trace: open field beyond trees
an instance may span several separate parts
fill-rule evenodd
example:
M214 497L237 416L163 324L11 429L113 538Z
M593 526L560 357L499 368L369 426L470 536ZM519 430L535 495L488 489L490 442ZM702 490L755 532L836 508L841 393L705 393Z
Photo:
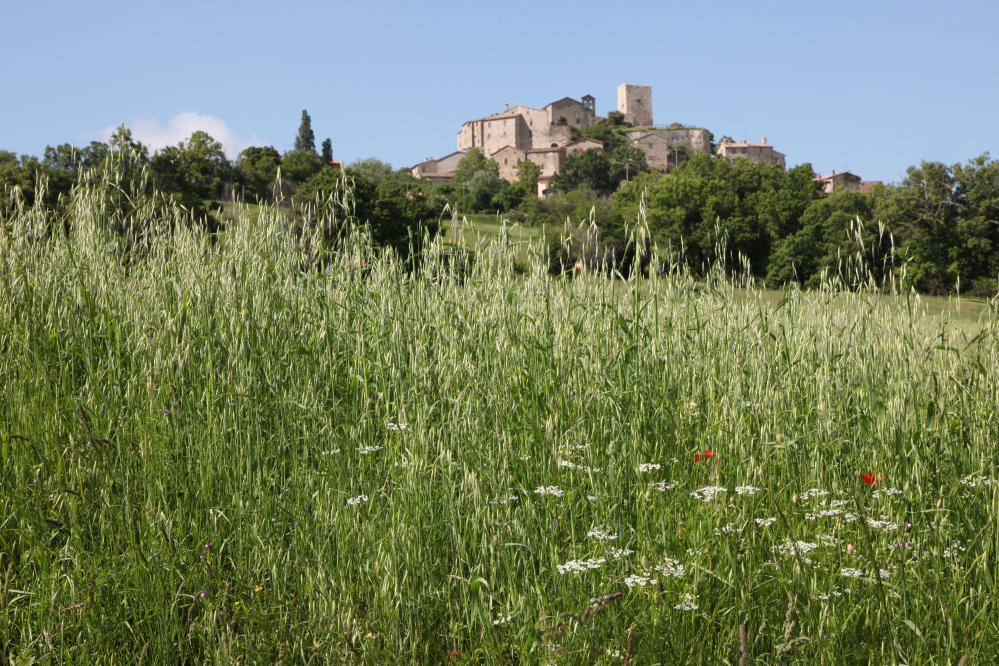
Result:
M0 267L0 649L5 663L112 664L923 664L992 663L999 657L997 447L999 351L996 304L952 302L834 287L774 294L718 269L696 279L680 267L630 281L550 276L546 252L498 232L468 261L451 233L426 244L416 264L373 250L362 233L341 236L327 252L266 204L225 229L225 242L154 207L120 206L113 191L96 186L78 191L65 218L22 207L3 220Z

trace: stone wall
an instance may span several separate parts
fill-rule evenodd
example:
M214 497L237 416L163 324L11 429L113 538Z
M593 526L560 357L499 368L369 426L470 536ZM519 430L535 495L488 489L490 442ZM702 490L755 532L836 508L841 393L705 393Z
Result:
M650 86L644 86L629 84L621 84L618 88L618 110L625 115L625 120L636 126L653 126L652 90Z
M516 182L518 178L516 171L516 164L526 159L526 151L521 149L510 146L507 146L488 156L499 164L499 176L511 183Z
M632 144L642 150L645 155L649 167L662 171L667 171L675 166L675 151L671 150L668 138L655 133L646 133L645 136L631 138Z
M585 136L584 138L571 142L566 146L567 154L580 154L584 152L588 149L597 149L602 151L604 150L604 146L603 142Z
M750 144L745 141L738 143L722 143L717 147L717 157L729 159L733 164L735 159L743 158L755 163L761 162L785 167L785 155L773 149L765 140L760 144Z
M550 148L534 149L527 151L527 158L542 168L541 176L553 176L558 173L562 162L565 157L565 148L560 147L558 148Z
M592 110L588 109L579 101L569 98L564 98L546 106L545 109L548 114L548 120L550 125L556 125L561 117L564 117L569 126L581 127L593 125L595 121L595 115Z
M537 149L550 148L554 145L557 147L563 147L571 141L571 129L567 126L560 126L546 125L534 131L531 142L531 147Z

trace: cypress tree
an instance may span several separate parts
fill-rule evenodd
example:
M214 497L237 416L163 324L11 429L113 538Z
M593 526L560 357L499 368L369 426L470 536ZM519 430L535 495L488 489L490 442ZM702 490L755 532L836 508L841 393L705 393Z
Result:
M302 120L297 137L295 141L295 150L302 151L311 151L314 155L316 151L315 142L315 136L311 126L311 119L306 109L302 111Z
M324 167L329 165L332 162L333 158L331 140L327 137L322 143L322 159L324 163Z

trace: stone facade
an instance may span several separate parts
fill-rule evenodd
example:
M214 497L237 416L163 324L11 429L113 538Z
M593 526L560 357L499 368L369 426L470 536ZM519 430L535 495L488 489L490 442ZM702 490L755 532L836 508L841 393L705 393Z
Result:
M711 134L705 129L688 129L674 130L656 129L629 133L629 139L633 140L651 135L658 135L667 139L671 148L675 150L679 146L685 146L689 153L698 152L711 155Z
M637 127L653 125L652 91L651 86L644 86L629 84L621 84L618 88L618 109L625 117L625 121L631 123Z
M831 194L841 187L848 191L861 191L862 187L862 180L860 177L848 172L844 172L836 173L834 170L831 175L823 177L816 175L814 180L822 183L824 193Z
M587 137L568 143L565 147L567 154L582 154L585 150L592 149L604 150L604 146L603 142Z
M575 151L580 153L591 148L605 149L602 142L589 139L571 142L571 128L589 127L604 119L596 115L596 99L589 94L578 100L566 97L551 103L540 109L521 105L506 108L501 112L465 122L457 136L457 148L455 164L443 164L441 160L429 160L411 168L415 177L432 177L435 182L446 178L442 174L452 174L458 160L474 147L499 163L501 177L512 182L516 180L515 164L524 159L529 159L540 166L545 180L558 173L568 145L572 143ZM652 125L651 87L623 84L619 88L619 109L633 124ZM694 139L686 139L692 146L698 144ZM663 143L657 139L653 143Z
M527 158L542 168L541 177L550 177L555 175L559 172L562 161L565 159L566 151L564 147L558 147L554 148L544 148L532 149L527 151Z
M732 163L739 158L744 158L754 163L762 162L768 164L773 164L785 169L785 155L774 150L772 146L767 143L765 136L760 144L750 144L745 140L739 143L724 142L717 146L717 157L729 159Z
M457 151L437 160L432 158L428 158L422 163L416 165L410 169L414 177L419 178L430 178L435 185L449 180L461 159L467 154L462 151Z
M632 145L639 148L644 153L649 167L660 171L667 171L676 167L676 152L670 146L669 140L658 133L651 132L647 133L640 133L644 136L636 136L628 135Z
M549 125L559 125L560 119L564 118L567 125L571 127L586 127L595 124L596 118L594 111L582 102L567 97L547 105L544 109L547 113ZM587 96L591 101L593 97Z
M526 151L512 146L506 146L488 156L499 164L499 177L511 182L517 181L516 164L528 158Z

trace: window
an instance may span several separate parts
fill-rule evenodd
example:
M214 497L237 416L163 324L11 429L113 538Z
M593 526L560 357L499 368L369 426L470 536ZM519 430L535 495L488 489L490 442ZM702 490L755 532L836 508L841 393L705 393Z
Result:
M734 165L735 158L730 158L730 163Z
M504 165L508 165L508 158L504 158Z
M529 123L530 126L533 126L533 120L530 120Z
M491 139L491 134L487 134L487 139Z

